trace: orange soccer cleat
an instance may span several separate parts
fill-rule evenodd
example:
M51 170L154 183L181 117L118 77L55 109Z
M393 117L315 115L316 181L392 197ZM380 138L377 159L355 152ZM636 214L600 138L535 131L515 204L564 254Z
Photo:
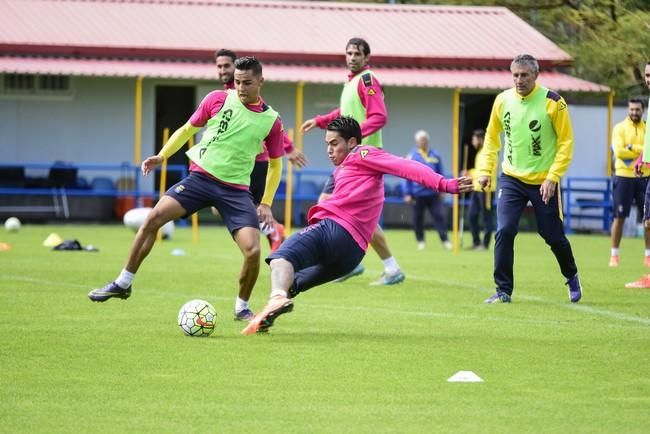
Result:
M616 255L615 257L614 255L610 257L609 263L609 267L618 267L619 265L619 256Z
M650 268L650 256L646 256L648 255L644 256L644 267L646 267Z
M247 327L242 330L241 334L250 335L258 332L262 333L267 331L273 324L277 317L285 313L291 312L293 309L293 304L292 300L286 297L278 295L270 299L261 312L256 315L249 323Z
M274 222L273 227L273 232L267 236L268 241L269 240L271 252L275 252L285 240L284 231L284 226L278 222Z
M650 275L645 274L643 277L636 281L627 283L625 284L625 288L629 288L644 289L650 288Z

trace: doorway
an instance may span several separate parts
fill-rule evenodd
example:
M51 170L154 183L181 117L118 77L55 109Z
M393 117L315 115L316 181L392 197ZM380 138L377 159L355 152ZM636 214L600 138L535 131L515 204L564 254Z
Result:
M169 135L185 124L189 119L195 109L195 95L196 91L194 86L156 86L155 93L156 116L155 117L155 147L156 153L162 149L163 131L165 128L169 128ZM189 160L185 154L186 147L177 152L168 159L168 165L175 164L188 166ZM181 172L168 170L165 189L167 189L181 180ZM155 179L156 189L160 184L160 172L156 172Z
M459 158L460 169L463 169L462 165L466 161L468 170L474 168L474 162L477 151L471 145L471 139L474 130L479 129L486 130L492 107L496 95L492 94L461 94L460 141ZM467 159L465 161L464 151L466 148L468 152Z

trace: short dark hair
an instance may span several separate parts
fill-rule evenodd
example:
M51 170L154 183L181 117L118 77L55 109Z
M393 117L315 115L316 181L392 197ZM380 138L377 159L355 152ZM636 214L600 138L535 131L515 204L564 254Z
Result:
M237 56L235 52L231 50L227 49L220 49L216 51L215 51L214 55L215 61L218 57L225 56L230 57L234 63L237 58Z
M472 134L472 135L477 137L481 139L484 139L485 137L485 130L483 129L475 129Z
M361 129L358 122L352 118L348 116L340 116L329 122L326 130L336 132L340 135L347 141L353 137L357 139L357 143L360 144L362 140Z
M256 58L252 56L245 56L236 59L234 63L236 69L243 71L251 70L255 76L262 76L262 66L260 62Z
M640 104L642 108L645 108L645 104L644 99L638 96L633 96L628 99L628 104L632 103L636 104Z
M370 55L370 47L368 43L368 42L361 38L354 37L349 40L346 45L346 50L351 45L355 46L366 56Z

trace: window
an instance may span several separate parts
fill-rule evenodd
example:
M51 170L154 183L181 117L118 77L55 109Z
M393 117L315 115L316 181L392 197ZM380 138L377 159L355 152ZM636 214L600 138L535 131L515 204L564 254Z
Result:
M5 74L0 82L3 86L0 89L0 95L11 96L28 96L32 97L51 96L59 96L68 97L72 96L72 85L70 76L56 75L11 74Z

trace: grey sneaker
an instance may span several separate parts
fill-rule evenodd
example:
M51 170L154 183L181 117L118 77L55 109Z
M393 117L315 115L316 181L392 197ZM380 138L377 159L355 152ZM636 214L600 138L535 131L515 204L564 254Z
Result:
M504 292L501 292L497 291L497 292L488 298L483 302L486 304L507 303L511 303L511 296Z
M126 299L130 297L132 289L130 285L128 288L123 288L118 285L113 281L102 288L95 289L88 294L89 299L94 302L103 302L113 297L122 299Z
M390 274L382 273L379 279L375 281L370 283L371 286L392 285L400 283L405 280L405 274L399 269L396 273Z
M580 283L577 272L576 275L571 278L567 280L565 284L569 286L569 298L572 303L576 303L581 300L582 294L582 289Z
M247 308L235 313L234 314L234 320L239 321L248 321L252 320L255 316L255 314L249 309Z

